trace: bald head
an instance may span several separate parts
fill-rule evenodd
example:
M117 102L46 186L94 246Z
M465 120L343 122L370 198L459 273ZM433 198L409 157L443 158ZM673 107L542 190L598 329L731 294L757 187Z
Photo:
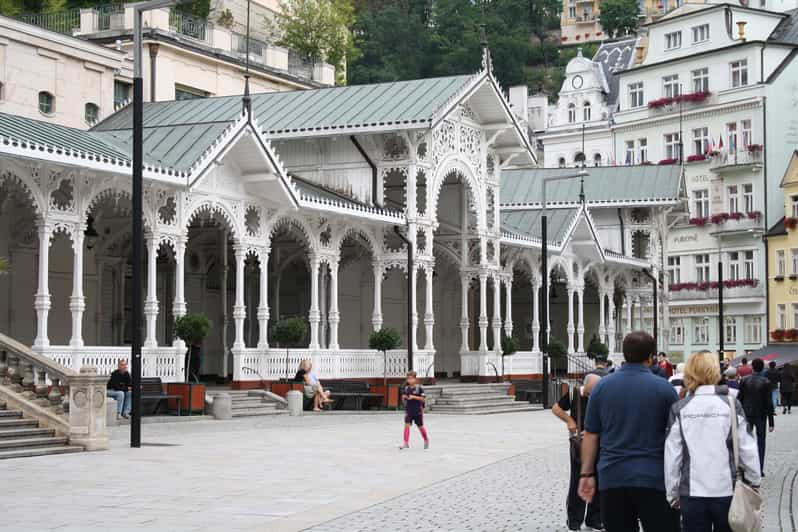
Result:
M589 396L595 386L601 378L599 375L591 373L586 375L583 381L583 395Z

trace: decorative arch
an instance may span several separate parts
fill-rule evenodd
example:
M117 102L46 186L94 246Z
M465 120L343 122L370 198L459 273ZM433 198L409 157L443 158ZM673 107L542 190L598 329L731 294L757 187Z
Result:
M131 199L131 193L128 191L112 185L113 186L104 187L93 191L85 198L84 203L85 208L81 209L81 214L84 220L96 206L102 201L108 199Z
M350 237L361 237L365 242L367 247L373 258L378 258L380 254L379 251L381 247L377 245L375 237L371 233L361 226L348 226L340 233L334 241L332 247L340 254L344 242Z
M9 170L0 172L0 186L9 183L11 183L18 186L23 193L29 200L33 206L36 213L40 215L43 211L42 207L44 203L37 187L33 183L22 177L18 174Z
M239 240L241 237L241 232L237 223L236 217L230 209L224 203L208 199L191 206L188 211L186 218L186 231L198 215L205 213L210 215L215 214L220 216L231 231L231 235L234 240Z
M548 275L550 276L556 269L560 269L565 275L567 283L572 283L573 279L572 269L571 262L560 256L556 256L549 259L548 268Z
M284 213L276 217L267 224L265 232L267 243L269 247L276 232L283 228L292 228L302 235L304 243L307 247L309 252L316 252L319 247L315 232L305 220L291 214Z
M437 209L440 193L444 180L453 173L455 173L463 177L467 189L470 193L473 204L473 208L476 212L477 225L480 230L485 229L485 211L482 199L482 188L474 173L466 160L455 154L453 154L442 160L435 173L431 190L428 188L429 201L429 215L433 221L437 223Z

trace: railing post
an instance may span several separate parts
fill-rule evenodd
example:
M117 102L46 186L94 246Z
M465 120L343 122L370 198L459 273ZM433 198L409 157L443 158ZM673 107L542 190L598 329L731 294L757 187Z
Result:
M105 406L106 394L106 377L97 374L96 368L90 367L83 367L78 375L70 378L69 423L70 434L69 435L70 443L83 446L88 450L100 450L108 448L108 437L106 427L106 410Z

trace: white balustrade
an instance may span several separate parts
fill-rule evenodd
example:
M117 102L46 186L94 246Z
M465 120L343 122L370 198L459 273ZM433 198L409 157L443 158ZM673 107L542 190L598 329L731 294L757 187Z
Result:
M513 355L505 357L504 368L505 375L521 375L542 374L542 357L540 351L516 351Z
M117 368L119 358L131 359L131 346L85 346L76 348L69 346L48 346L37 350L41 354L56 362L77 372L83 367L95 367L99 375L108 375ZM142 348L142 377L160 377L163 382L182 382L184 378L184 352L172 346L165 346L153 348Z

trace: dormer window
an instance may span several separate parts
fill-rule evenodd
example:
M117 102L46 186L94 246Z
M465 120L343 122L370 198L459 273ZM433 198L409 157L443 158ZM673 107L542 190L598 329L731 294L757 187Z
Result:
M568 122L571 123L575 123L576 121L576 108L575 104L571 103L568 106Z
M682 37L681 31L678 31L665 34L665 49L668 50L676 49L681 47Z
M591 120L591 106L590 102L584 102L583 107L583 121L587 122Z
M709 24L703 24L701 25L692 27L692 40L693 44L704 42L709 40Z

